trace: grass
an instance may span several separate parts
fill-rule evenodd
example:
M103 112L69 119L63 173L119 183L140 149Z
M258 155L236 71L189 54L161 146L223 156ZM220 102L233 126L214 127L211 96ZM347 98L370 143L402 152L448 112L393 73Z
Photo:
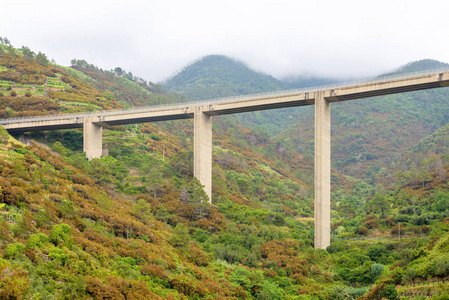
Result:
M101 110L102 108L98 106L91 104L87 103L75 102L68 102L60 101L59 103L62 108L67 110L71 110L69 109L72 108L78 107L76 108L83 107L88 107L92 109L90 110Z
M61 90L69 89L70 87L69 85L63 82L58 78L60 77L55 78L51 77L48 77L47 80L47 86L50 88L63 89Z
M13 90L19 95L24 95L27 91L31 92L32 95L43 95L45 90L45 89L44 85L23 84L10 81L0 80L0 91L6 91L6 93L9 93L9 90Z
M0 89L3 88L7 88L14 85L15 84L11 81L8 81L0 80Z
M94 79L77 70L67 67L60 66L68 73L68 74L76 76L81 79L90 82L95 81Z
M13 90L19 95L24 95L28 90L33 95L44 95L45 91L45 85L26 84L18 83L11 81L0 80L0 90L6 91ZM47 79L47 87L51 89L65 90L72 88L67 84L61 81L59 77L55 78L49 77Z

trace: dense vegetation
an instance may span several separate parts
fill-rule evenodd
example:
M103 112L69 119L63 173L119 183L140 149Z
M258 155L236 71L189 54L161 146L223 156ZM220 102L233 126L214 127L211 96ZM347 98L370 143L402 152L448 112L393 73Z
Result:
M241 62L221 55L212 55L204 57L188 66L182 70L163 84L166 89L181 92L192 100L201 100L256 93L261 92L268 92L282 89L283 85L280 81L268 75L254 72Z
M214 127L213 203L209 204L201 185L192 175L192 121L184 121L122 126L106 129L104 135L104 147L109 149L109 155L88 162L81 152L82 132L73 130L27 134L16 138L26 141L33 139L26 146L0 129L0 298L13 299L350 299L358 297L365 299L396 299L405 292L434 293L434 299L448 299L447 284L412 286L416 283L448 277L449 190L444 176L449 169L444 151L446 127L424 139L401 157L403 164L382 172L395 175L394 183L376 185L332 171L332 245L326 250L313 250L313 167L310 153L300 154L289 142L272 139L265 130L241 127L228 118L217 118ZM184 99L118 68L113 71L104 71L83 61L74 60L70 69L47 63L57 78L67 76L66 81L77 82L65 91L39 94L30 86L23 87L42 103L52 103L54 108L43 112L79 111L96 105L101 109ZM0 73L17 74L17 79L3 77L1 104L9 100L12 112L3 117L42 113L30 106L16 104L29 98L19 90L14 97L9 93L17 88L19 78L42 74L46 70L36 59L26 60L23 51L5 45L0 56ZM435 157L439 168L427 167L427 175L411 180L406 175L428 158ZM69 91L85 106L69 106L62 96Z
M393 175L386 166L394 164L404 151L415 145L423 138L431 134L449 121L449 89L440 89L394 95L332 104L332 147L333 167L340 172L366 181L372 184L391 182ZM312 161L314 148L313 139L314 116L313 107L306 108L293 108L254 112L231 117L232 121L251 128L262 128L284 148L302 154ZM190 66L171 79L167 87L177 91L188 92L185 77L193 84L203 81L215 80L225 82L233 73L233 64L225 64L226 60L207 57ZM280 82L277 87L267 85L252 92L259 92L273 91L280 88L293 88L331 83L331 79L299 77L295 80ZM428 59L410 63L388 74L392 75L448 67L448 64ZM206 94L211 98L220 97L220 92L197 85L198 98L204 98ZM251 79L261 75L247 68L245 72ZM235 71L235 78L238 78L244 65L240 65ZM210 71L216 69L226 70L226 75ZM222 88L228 94L239 95L240 93ZM243 79L240 85L245 86Z

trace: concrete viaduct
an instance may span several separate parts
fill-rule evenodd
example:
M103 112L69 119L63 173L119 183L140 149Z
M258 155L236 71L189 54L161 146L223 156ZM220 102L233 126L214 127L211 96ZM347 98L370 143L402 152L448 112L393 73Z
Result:
M315 105L315 171L314 175L315 197L315 248L325 249L330 243L331 144L331 124L330 103L405 92L444 87L449 86L449 69L424 72L419 74L408 74L395 77L382 77L374 80L326 87L287 91L273 93L186 103L175 105L144 107L137 109L79 114L56 115L43 117L10 119L0 120L0 125L4 126L9 132L21 132L81 128L84 132L84 151L88 159L98 158L102 156L102 128L106 125L118 125L194 118L194 174L205 187L205 190L211 200L212 194L212 117L222 115L271 109L300 106Z

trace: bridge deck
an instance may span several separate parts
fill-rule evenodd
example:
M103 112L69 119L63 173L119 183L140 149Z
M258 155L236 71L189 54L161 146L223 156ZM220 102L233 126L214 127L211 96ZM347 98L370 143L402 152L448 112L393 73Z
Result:
M29 118L6 119L0 120L0 125L4 126L9 132L20 132L77 128L82 128L84 117L92 117L95 123L101 125L119 125L161 121L193 118L195 107L201 107L204 113L213 116L289 107L311 105L315 105L315 95L319 92L324 93L324 98L330 102L344 101L363 98L449 86L449 69L425 72L421 74L405 75L398 77L385 77L370 81L336 85L329 87L322 87L262 94L185 103L174 105L144 107L130 110L108 111L103 111L83 114L57 115Z

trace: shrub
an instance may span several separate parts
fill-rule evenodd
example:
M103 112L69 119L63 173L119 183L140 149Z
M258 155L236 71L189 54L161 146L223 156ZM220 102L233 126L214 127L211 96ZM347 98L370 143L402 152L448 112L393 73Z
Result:
M385 288L380 292L380 296L389 299L394 300L399 299L398 294L396 290L394 285L392 284L385 286Z
M30 236L27 242L27 248L39 248L46 244L49 240L48 236L42 233L38 233Z
M376 261L381 257L384 255L387 256L388 254L386 249L385 246L379 243L380 244L373 245L368 248L367 255L369 256L372 261Z
M435 262L434 263L434 268L433 266L434 274L440 277L444 277L448 275L449 275L449 260L448 262L449 255L445 255L443 256L437 257Z
M143 275L154 276L159 278L162 279L166 278L168 276L163 267L155 264L146 264L141 267L140 271Z
M65 253L62 249L54 248L56 249L52 249L49 253L49 258L53 260L58 261L61 265L65 265L67 262L69 258L69 255Z
M357 232L361 235L367 235L369 231L365 226L361 226L358 230Z
M20 267L14 265L10 265L6 260L0 259L0 299L23 299L25 295L28 290L30 283L28 277L28 273Z
M449 209L449 194L447 194L443 192L439 192L436 196L433 205L434 209L439 212L443 212L448 209Z
M371 265L371 276L373 279L373 280L382 274L384 270L384 266L385 265L376 263Z
M55 225L50 233L50 239L49 237L50 242L57 246L64 243L66 244L71 242L71 238L70 236L71 232L71 228L69 225L62 223L64 224L59 224Z
M24 248L25 250L25 245L24 245L21 243L12 243L7 246L4 253L5 258L12 258L23 252Z

